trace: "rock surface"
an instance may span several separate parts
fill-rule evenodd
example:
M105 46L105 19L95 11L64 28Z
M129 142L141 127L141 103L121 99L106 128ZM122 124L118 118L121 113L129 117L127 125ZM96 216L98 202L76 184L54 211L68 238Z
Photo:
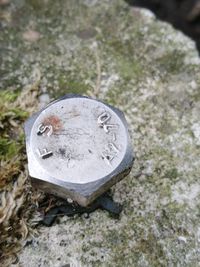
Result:
M114 0L88 0L78 1L28 0L17 0L4 8L1 37L1 52L2 62L0 86L4 89L21 88L29 83L34 71L40 72L40 85L41 101L45 102L49 95L53 98L69 92L94 95L119 108L125 112L132 134L136 159L134 167L130 175L111 189L114 199L125 206L119 220L112 219L105 211L94 212L89 218L79 217L71 218L61 217L51 228L39 227L39 235L31 237L19 255L19 261L11 266L34 267L89 266L142 266L182 266L193 267L200 266L200 186L199 182L200 168L199 146L200 142L200 82L199 71L200 61L193 42L168 24L157 21L151 13L145 10L132 8L122 1Z

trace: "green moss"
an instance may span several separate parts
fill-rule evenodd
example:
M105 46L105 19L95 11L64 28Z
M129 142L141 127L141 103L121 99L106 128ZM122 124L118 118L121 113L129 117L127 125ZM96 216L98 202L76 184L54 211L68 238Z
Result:
M0 111L1 109L0 116L0 133L10 132L10 128L5 129L7 128L10 123L12 126L12 121L13 119L15 124L16 123L20 121L22 121L27 118L28 114L29 113L23 110L19 107L15 105L15 102L20 93L20 91L16 91L6 90L0 92Z
M164 71L169 74L174 74L179 73L182 71L184 64L184 60L185 54L176 50L175 50L170 53L168 53L161 57L157 59L157 61L158 67L162 70L160 71Z
M5 124L8 119L13 119L20 120L26 118L28 114L26 111L22 110L19 108L10 108L6 110L0 114L0 120L1 122L5 122Z
M6 102L12 102L16 100L19 95L20 92L18 91L4 90L6 91L0 91L0 104L3 105L1 104L6 104Z
M136 61L134 59L131 61L124 59L120 59L122 60L118 60L118 67L120 75L126 80L130 80L134 78L138 78L141 75L142 71L141 65Z
M0 160L8 160L17 155L18 154L21 147L16 141L8 139L9 138L0 138Z
M0 92L0 111L1 109L0 116L0 160L1 164L0 173L0 188L4 187L5 185L9 185L9 183L23 167L22 162L22 150L24 147L24 136L23 131L21 125L28 116L28 112L21 109L17 101L19 94L20 96L20 91L5 90Z
M79 82L75 77L74 79L65 77L66 76L61 76L58 80L59 90L56 91L54 90L51 91L51 94L53 98L58 98L68 93L81 94L86 94L86 93L90 88L89 86L84 84L85 83Z
M23 120L28 117L28 112L24 110L23 110L20 108L13 108L15 109L11 109L11 113L13 114L14 118L18 119Z
M156 236L151 233L150 232L146 239L142 238L138 243L136 248L135 251L139 253L143 253L147 255L151 264L151 266L155 266L154 264L161 266L165 266L160 263L161 260L163 261L165 257L165 254L162 247L159 243L155 237Z
M127 41L124 43L114 37L108 42L109 46L109 53L113 56L113 60L116 62L117 70L120 74L121 77L126 81L128 81L132 79L136 79L138 80L143 74L143 69L135 54L135 47L132 40Z
M173 180L177 178L179 175L177 168L173 167L175 168L170 169L166 171L164 176Z
M38 11L42 9L40 8L44 8L45 4L43 1L37 0L26 0L26 3L30 5L35 11Z

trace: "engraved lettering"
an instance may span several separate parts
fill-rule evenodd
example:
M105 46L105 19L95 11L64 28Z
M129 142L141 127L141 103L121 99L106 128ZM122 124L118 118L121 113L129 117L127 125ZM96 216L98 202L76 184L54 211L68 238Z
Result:
M98 124L101 125L99 126L103 128L106 133L110 133L112 131L116 130L118 127L118 125L114 124L108 124L108 122L111 118L111 115L109 113L105 112L101 114L98 118Z
M111 151L115 151L117 154L119 151L119 150L116 146L115 144L111 143L109 143L108 146L110 150Z
M105 124L109 119L110 121L111 115L109 113L105 112L101 114L98 118L98 124L104 125L102 124Z
M119 125L117 124L113 124L109 123L111 117L110 113L106 112L104 112L98 117L97 121L99 125L99 127L103 128L103 129L105 133L110 135L111 138L109 142L104 148L101 154L103 161L104 159L106 163L111 166L111 164L115 157L117 157L118 153L119 153L121 148L115 144L115 143L117 139L117 132L116 132L119 127Z
M119 150L116 145L111 142L109 143L105 146L104 152L103 150L102 154L103 158L109 165L111 165L111 161L118 155L119 151Z
M53 155L53 152L47 149L48 148L45 148L41 149L37 149L38 155L43 159L49 158L49 157Z
M113 133L112 136L112 140L115 141L116 141L116 133Z
M118 128L117 125L111 124L106 124L102 126L104 127L103 128L107 134L108 132L109 134L110 130L116 130Z
M48 125L40 124L38 127L37 135L43 135L46 131L48 137L49 136L52 134L53 130L53 129L52 125Z

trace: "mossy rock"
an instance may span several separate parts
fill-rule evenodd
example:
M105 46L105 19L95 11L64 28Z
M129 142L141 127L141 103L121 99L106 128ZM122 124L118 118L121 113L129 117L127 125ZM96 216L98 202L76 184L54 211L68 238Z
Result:
M69 92L95 96L121 109L125 114L130 127L136 158L135 164L130 175L111 189L115 200L123 204L124 208L119 220L112 219L105 211L96 211L87 219L83 217L66 218L62 217L50 228L38 226L39 236L30 237L22 251L18 254L20 266L63 266L67 264L74 266L186 266L197 267L200 261L199 245L200 231L199 226L200 188L199 184L200 166L199 150L200 140L200 126L199 122L200 106L200 86L199 71L200 61L194 43L188 38L165 23L158 21L149 11L130 7L121 0L45 1L26 1L18 0L4 8L3 25L1 37L2 48L0 52L2 57L1 79L0 86L20 95L21 89L32 83L32 72L36 70L40 72L40 79L37 89L38 94L48 93L52 99ZM26 163L21 137L12 142L10 133L6 129L0 142L2 148L0 156L11 160L17 152ZM14 107L10 106L8 114L21 128L27 112L21 103ZM26 210L33 209L33 219L26 219L30 232L33 228L32 222L37 220L37 209L32 205L35 194L31 192L32 199L26 202ZM11 94L11 99L4 99L2 109L9 103L18 101ZM0 117L4 125L8 125L7 115L1 113ZM38 109L37 100L31 109L30 113ZM22 208L18 220L22 219L26 212ZM23 192L31 190L28 180ZM13 174L16 180L17 175Z

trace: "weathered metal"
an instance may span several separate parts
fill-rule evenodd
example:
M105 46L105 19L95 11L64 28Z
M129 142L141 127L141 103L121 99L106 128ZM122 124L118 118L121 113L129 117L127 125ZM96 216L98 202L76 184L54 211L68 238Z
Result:
M26 145L28 160L28 167L31 178L32 185L42 190L64 198L71 198L82 206L86 206L110 187L124 177L129 174L134 160L132 148L127 125L124 115L121 111L100 101L87 97L73 94L69 94L51 103L46 107L34 115L25 123Z

